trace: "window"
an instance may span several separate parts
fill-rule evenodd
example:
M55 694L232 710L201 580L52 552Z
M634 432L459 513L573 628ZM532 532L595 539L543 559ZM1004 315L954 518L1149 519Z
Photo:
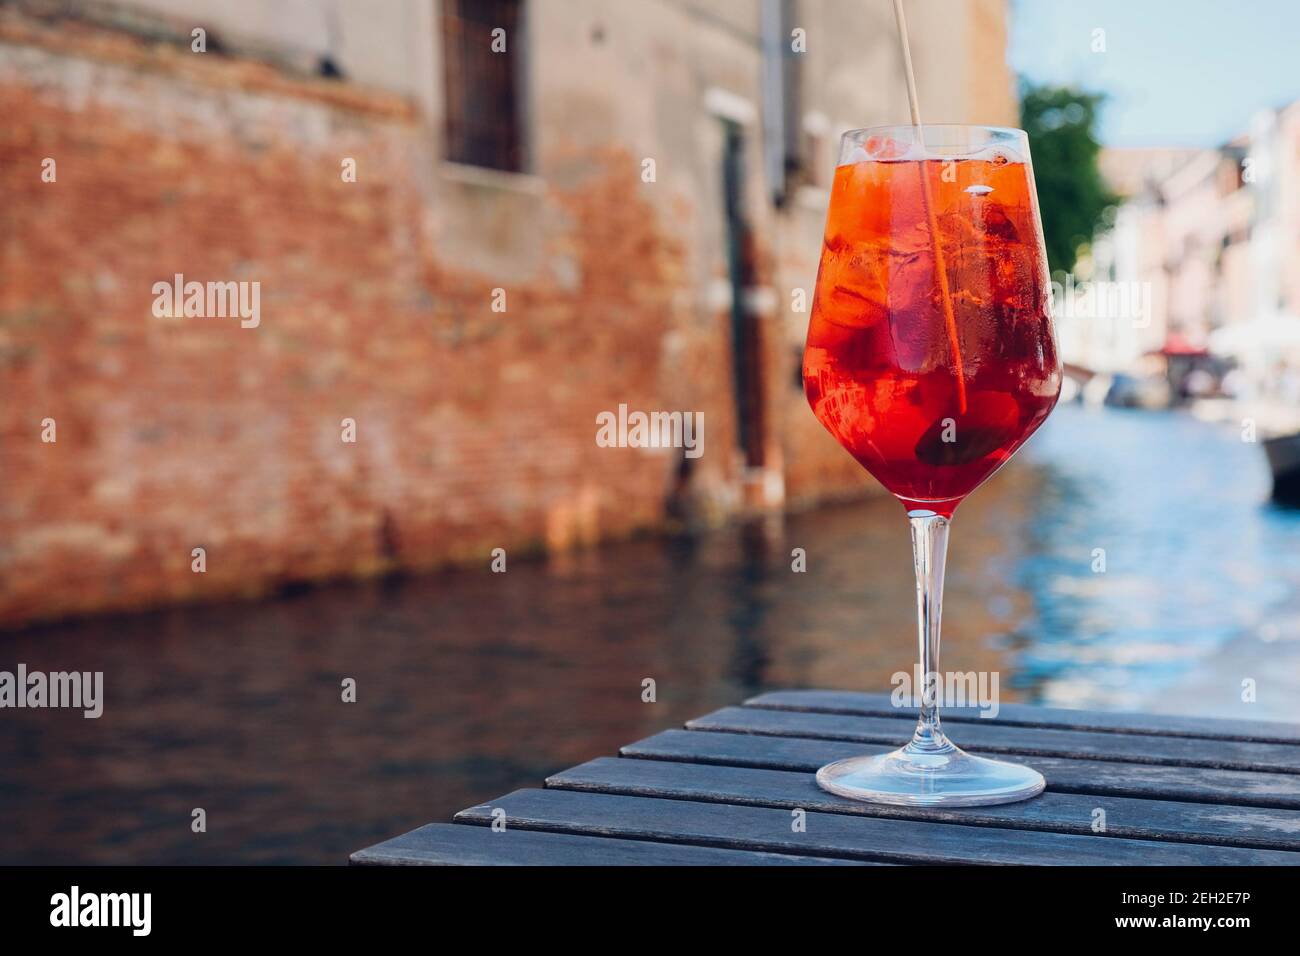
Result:
M441 0L446 124L446 158L453 162L515 172L524 170L521 105L523 38L522 0Z

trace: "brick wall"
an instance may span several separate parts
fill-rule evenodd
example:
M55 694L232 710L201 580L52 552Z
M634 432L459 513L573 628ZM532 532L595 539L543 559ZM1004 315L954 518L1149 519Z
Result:
M514 557L686 523L713 523L757 503L781 506L870 491L872 483L814 421L795 382L806 315L790 311L791 288L812 289L825 195L776 213L759 172L748 182L761 326L766 471L747 473L738 446L729 309L713 295L727 277L719 179L720 121L700 109L706 87L725 86L758 102L758 46L689 19L687 10L609 5L603 39L572 47L567 18L534 21L541 68L534 143L538 173L504 187L440 167L437 123L419 97L305 77L230 52L194 56L183 43L78 21L47 21L0 6L0 241L0 628L65 615L270 592L291 583L487 560L498 546ZM706 450L682 480L680 451L598 448L595 417L623 403L634 409L703 412ZM261 324L247 329L237 319L155 317L153 287L180 272L188 281L259 282ZM761 171L758 126L747 130L748 168ZM660 158L659 182L641 182L643 156ZM667 78L647 100L646 61ZM193 548L206 549L206 572L192 571ZM342 441L342 420L356 420L356 443ZM356 160L357 182L340 176L343 158ZM492 311L493 289L505 290L506 312ZM57 442L42 442L44 420L55 420ZM56 161L57 181L42 181L44 159ZM606 71L599 90L589 82L592 68Z
M570 223L562 239L567 278L513 282L444 265L428 239L422 171L430 160L421 127L397 99L282 78L255 65L145 48L129 38L28 29L17 38L11 21L0 52L0 92L7 120L0 130L4 249L0 318L0 621L13 624L66 613L134 607L169 600L264 592L286 582L487 558L498 545L514 554L661 525L676 463L674 452L602 449L594 443L596 413L618 407L703 409L718 464L703 468L705 483L729 472L730 402L724 316L703 327L682 307L684 249L657 226L664 213L637 192L636 160L616 147L585 154L582 183L538 199ZM155 318L153 285L176 274L198 281L258 281L262 292L259 327L219 318ZM343 182L341 158L357 159L358 182ZM341 441L344 418L357 421L356 443ZM505 288L506 312L491 311L493 288ZM206 549L206 573L190 568L195 547ZM42 161L55 159L57 181L42 182ZM40 440L46 418L55 421L57 442Z

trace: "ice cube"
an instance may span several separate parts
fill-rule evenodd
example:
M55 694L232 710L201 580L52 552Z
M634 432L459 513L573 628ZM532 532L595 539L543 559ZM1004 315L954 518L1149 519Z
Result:
M887 316L888 294L883 273L884 263L878 253L862 245L845 243L834 249L829 242L825 249L820 267L815 294L820 314L829 321L841 326L864 328L874 324Z
M1008 243L1020 243L1019 231L1016 224L1002 205L993 203L976 207L978 220L975 228L987 238L991 236Z
M871 158L877 160L889 160L894 161L921 158L922 150L918 153L918 144L911 142L907 142L884 136L874 136L867 139L863 145Z
M868 161L872 158L868 152L860 145L853 147L848 156L846 157L841 165L848 165Z

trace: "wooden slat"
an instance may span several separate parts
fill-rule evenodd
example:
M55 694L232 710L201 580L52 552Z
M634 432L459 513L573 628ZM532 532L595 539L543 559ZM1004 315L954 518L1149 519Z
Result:
M1045 775L1049 791L1300 810L1300 776L1291 775L1047 757L1024 757L1002 754L1000 758L1029 764ZM621 754L632 757L811 772L832 761L858 755L884 753L894 746L799 738L771 737L730 733L669 730L621 748Z
M824 792L809 773L608 757L596 759L548 778L547 786L566 789L841 813L1092 835L1096 809L1105 810L1106 836L1300 851L1300 812L1240 807L1229 808L1155 800L1046 793L1032 800L1000 806L944 809L875 805L850 800Z
M1300 746L1277 744L1007 726L989 720L964 723L950 735L960 747L998 754L1009 753L1197 767L1300 773ZM900 744L910 737L914 721L907 718L881 718L729 706L687 723L692 729Z
M492 865L519 866L582 865L617 866L642 865L665 866L713 866L822 865L830 862L840 865L870 865L860 861L834 860L794 855L556 833L508 828L498 832L485 827L459 824L431 824L353 854L349 862L358 865L452 865L469 866Z
M942 718L945 722L994 721L999 724L1119 733L1128 733L1272 743L1300 744L1300 724L1256 720L1204 718L1176 715L1106 712L1041 707L1013 703L1001 705L995 718L982 717L978 708L942 708ZM893 705L890 695L818 690L788 690L767 693L747 700L745 705L762 708L886 717L914 716L914 708L899 709Z
M810 856L915 863L1145 865L1294 865L1300 863L1300 854L1268 850L1056 833L815 812L807 812L805 832L795 832L791 810L550 789L522 790L458 813L455 820L490 825L493 809L503 810L509 827L788 853Z

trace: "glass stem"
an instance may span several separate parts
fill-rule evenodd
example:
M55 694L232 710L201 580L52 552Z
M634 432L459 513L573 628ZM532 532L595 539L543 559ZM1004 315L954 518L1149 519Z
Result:
M939 669L941 613L949 523L949 519L930 510L914 510L908 512L911 529L917 590L918 634L921 686L920 715L914 736L906 749L913 752L944 753L954 749L943 733L939 720L942 680Z

